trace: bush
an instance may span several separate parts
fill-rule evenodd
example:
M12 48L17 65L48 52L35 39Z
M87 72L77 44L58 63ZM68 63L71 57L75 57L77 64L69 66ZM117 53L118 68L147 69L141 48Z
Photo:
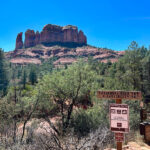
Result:
M80 136L85 136L92 131L96 130L97 129L101 126L101 127L104 126L108 126L108 119L107 121L106 116L107 112L102 108L99 107L101 106L95 106L87 110L79 109L79 111L73 114L73 118L72 120L71 127L73 127L74 131L74 133Z

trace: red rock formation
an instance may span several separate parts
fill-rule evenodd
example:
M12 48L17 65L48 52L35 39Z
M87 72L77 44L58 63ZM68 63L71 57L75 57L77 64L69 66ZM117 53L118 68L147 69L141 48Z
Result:
M27 30L25 33L25 43L24 44L25 48L32 47L36 45L35 40L36 36L34 30Z
M14 49L22 49L23 45L22 36L23 33L22 32L18 34L16 40L16 48Z
M78 28L74 26L69 25L64 27L63 28L63 33L64 35L63 42L73 42L78 43Z
M78 28L76 26L68 25L63 27L55 25L47 24L49 25L44 26L44 27L40 34L38 31L35 34L34 30L27 30L25 33L25 38L24 47L27 48L32 47L36 45L41 43L44 44L63 44L74 43L76 45L85 45L87 44L87 40L86 37L82 31L79 31L78 33ZM18 34L16 42L16 49L19 49L23 47L22 38L22 33L20 34Z
M62 27L54 25L49 24L45 26L44 27L40 35L40 42L43 43L47 43L58 42L62 42L63 40L63 38Z
M40 35L40 42L43 43L55 43L53 42L68 43L87 44L86 37L81 30L78 34L78 28L75 26L67 25L69 26L62 27L54 25L49 24L47 25L43 28L43 30Z
M40 44L40 35L39 31L37 31L35 37L35 42L36 46L38 44Z
M82 44L87 43L87 39L83 32L80 30L79 33L79 41L78 42Z

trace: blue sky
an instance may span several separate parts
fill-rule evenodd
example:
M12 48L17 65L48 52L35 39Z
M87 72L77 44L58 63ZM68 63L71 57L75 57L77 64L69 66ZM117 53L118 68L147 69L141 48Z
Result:
M83 30L86 35L88 40L88 44L100 47L105 47L110 48L116 50L122 50L127 49L128 45L134 40L138 42L140 46L143 45L147 47L150 45L150 0L88 0L2 0L0 4L0 47L7 51L15 49L15 43L16 37L19 32L24 32L28 29L32 29L41 31L44 25L49 24L55 24L63 26L69 24L78 26L79 29Z

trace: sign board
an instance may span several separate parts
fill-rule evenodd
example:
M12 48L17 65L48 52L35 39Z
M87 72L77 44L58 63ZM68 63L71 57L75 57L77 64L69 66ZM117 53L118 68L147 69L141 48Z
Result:
M97 93L97 97L103 99L120 99L135 100L142 100L142 93L139 91L98 91Z
M110 111L109 109L110 113L110 125L111 131L115 132L124 133L128 133L129 131L129 106L126 104L110 104L110 109L109 107Z
M115 140L118 142L123 142L124 140L124 134L122 133L115 133Z

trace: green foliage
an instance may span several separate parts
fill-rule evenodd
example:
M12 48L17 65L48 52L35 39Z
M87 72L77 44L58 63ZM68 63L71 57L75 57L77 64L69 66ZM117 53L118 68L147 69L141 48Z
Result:
M29 74L29 80L33 86L37 81L36 67L35 69L35 67L32 67Z
M106 89L110 89L111 87L116 90L144 90L142 89L143 77L142 79L143 71L143 63L142 61L145 56L146 56L147 50L147 49L143 47L139 49L136 42L132 42L130 46L129 45L129 50L125 53L124 57L120 59L117 63L112 65L107 72L108 76L109 76L105 81Z
M2 96L6 95L7 87L9 83L8 81L7 70L5 61L4 54L3 50L0 48L0 96Z
M21 83L23 84L23 89L25 89L27 80L27 75L25 70L24 69L22 79Z
M60 97L63 99L67 100L75 98L79 87L80 89L78 94L78 98L83 95L87 93L90 90L92 93L91 89L94 90L97 84L95 81L96 81L96 77L94 71L92 71L88 65L87 65L82 61L78 62L80 63L76 63L71 66L69 66L67 70L63 69L59 71L54 71L52 74L45 76L41 82L43 82L43 84L47 85L48 89L54 97Z
M108 118L106 118L106 114L107 116L108 114L104 109L99 106L95 105L94 107L87 109L89 110L80 109L76 112L73 114L71 126L74 130L75 134L77 134L79 136L85 136L92 131L96 130L99 127L106 126L104 127L108 126Z
M79 61L79 62L72 65L67 68L69 69L63 69L58 71L54 71L49 75L44 76L37 86L38 93L40 93L40 98L39 107L46 111L46 110L51 111L55 108L55 104L58 109L59 107L58 111L58 113L59 111L62 118L62 128L65 130L69 125L73 109L73 106L78 105L90 91L90 96L95 95L95 91L96 91L98 86L96 81L97 79L95 72L96 71L91 70L90 66L84 62L83 61ZM54 113L57 113L57 111L54 111Z
M139 130L140 118L140 109L139 105L140 107L140 102L138 101L126 101L125 104L126 102L129 106L130 114L129 112L130 116L129 124L130 126L130 130Z
M138 90L142 91L143 95L150 95L150 51L143 46L139 47L137 43L133 41L130 45L124 56L116 63L112 63L109 61L106 63L100 63L89 56L87 62L80 60L76 63L69 65L64 68L54 68L53 61L57 60L57 58L50 59L39 66L35 65L20 66L16 66L12 64L6 65L2 49L0 52L0 91L6 92L8 81L7 74L11 77L10 86L8 90L8 94L0 101L0 118L2 122L1 126L14 123L14 117L18 116L17 123L23 121L32 109L37 99L39 99L37 107L33 117L50 118L56 116L60 118L59 122L61 125L61 130L66 130L70 127L74 129L75 133L80 136L83 136L101 126L108 126L108 119L109 104L115 101L105 101L96 99L96 92L98 89L103 90L124 90L128 91L133 90ZM131 130L137 130L140 122L139 101L124 101L130 106L130 124ZM93 103L94 107L88 107L88 110L78 109L79 106L88 105L92 106ZM4 66L9 66L9 70L8 69ZM9 74L5 72L9 71Z

